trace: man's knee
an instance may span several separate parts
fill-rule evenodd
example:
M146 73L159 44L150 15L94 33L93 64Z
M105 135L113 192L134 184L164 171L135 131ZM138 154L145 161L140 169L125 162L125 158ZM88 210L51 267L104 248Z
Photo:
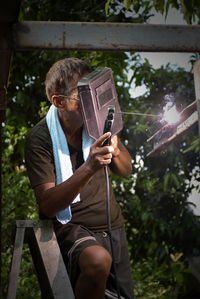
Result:
M82 274L83 274L89 277L87 278L95 279L95 280L103 276L104 276L106 279L109 274L112 262L112 259L108 251L102 247L94 245L89 247L85 248L80 255L79 260L79 264Z

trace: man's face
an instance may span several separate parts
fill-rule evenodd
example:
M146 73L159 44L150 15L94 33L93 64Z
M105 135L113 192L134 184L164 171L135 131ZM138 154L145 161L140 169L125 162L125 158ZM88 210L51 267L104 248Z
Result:
M52 101L54 104L59 110L59 116L63 123L64 124L69 125L74 128L74 129L79 128L83 125L83 119L82 115L80 99L79 98L77 84L78 86L78 80L75 80L69 84L71 92L67 95L63 95L61 94L53 96L54 97ZM79 80L83 78L83 77L87 75L87 73L82 76Z
M63 106L60 112L60 116L64 122L69 121L72 127L73 126L74 128L78 128L82 126L83 125L83 121L81 109L81 105L78 93L78 91L77 87L78 81L77 81L70 84L71 89L70 93L66 96L64 96L60 95L60 96L63 100Z
M89 73L85 73L84 75L79 78L79 80L76 80L70 83L70 88L71 90L69 94L66 98L66 111L71 112L73 112L81 116L82 119L81 106L81 105L79 97L78 90L77 86L79 81L80 80L88 74Z
M75 87L73 87L71 91L67 97L65 97L66 109L66 111L71 112L69 111L74 112L76 111L79 112L80 108L80 100L79 98L77 86Z

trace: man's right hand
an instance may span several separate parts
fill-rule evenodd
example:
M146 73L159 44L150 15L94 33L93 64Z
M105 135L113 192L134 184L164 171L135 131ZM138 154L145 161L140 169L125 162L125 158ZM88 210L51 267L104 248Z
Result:
M113 146L103 146L104 142L112 135L110 134L112 133L108 132L104 134L97 139L90 148L90 152L88 157L85 163L85 165L89 171L91 171L92 174L96 172L98 170L106 165L110 164L112 159L112 154L114 151L114 150Z

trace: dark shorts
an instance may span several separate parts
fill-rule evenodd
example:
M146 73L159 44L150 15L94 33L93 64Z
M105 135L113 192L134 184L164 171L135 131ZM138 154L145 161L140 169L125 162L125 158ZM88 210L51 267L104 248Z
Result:
M93 232L82 226L70 223L63 225L56 221L54 226L59 245L68 271L71 282L73 288L75 287L76 281L79 275L79 268L78 261L80 253L88 246L99 245L103 247L108 250L111 255L111 249L110 240L109 236L107 232ZM121 299L134 299L133 290L133 284L131 275L130 266L129 256L125 232L124 227L121 227L112 231L112 238L115 261L117 276L120 288ZM116 289L115 278L112 266L108 280L105 294L105 298L118 298L116 293Z

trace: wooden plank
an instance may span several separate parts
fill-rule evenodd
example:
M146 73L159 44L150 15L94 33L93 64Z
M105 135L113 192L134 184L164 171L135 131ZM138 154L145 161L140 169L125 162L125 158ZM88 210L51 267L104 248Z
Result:
M22 253L23 245L24 242L25 228L17 228L16 230L16 234L15 239L14 248L12 260L10 273L9 275L9 279L7 295L7 299L14 299L16 298L17 284L18 277L20 269Z

